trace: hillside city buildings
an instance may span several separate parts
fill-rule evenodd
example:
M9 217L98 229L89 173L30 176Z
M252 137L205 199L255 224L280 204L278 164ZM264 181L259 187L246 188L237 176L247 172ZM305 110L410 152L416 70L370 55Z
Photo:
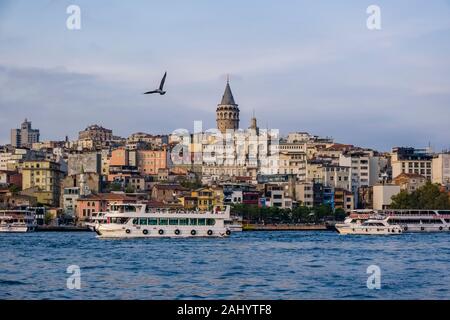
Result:
M255 114L247 126L240 122L240 111L228 80L223 95L216 109L216 129L204 131L198 124L194 133L181 130L165 135L137 132L127 137L114 136L113 130L94 124L79 132L77 139L71 140L66 137L59 141L40 141L40 130L31 128L31 122L25 120L18 129L11 129L11 144L0 147L0 207L29 206L45 206L58 217L79 223L90 218L94 212L107 210L110 205L120 203L145 202L152 206L204 210L226 204L241 204L289 209L299 206L316 207L325 205L346 211L368 208L380 209L389 208L392 196L403 190L413 192L429 181L439 184L446 190L450 190L450 153L410 147L395 147L388 153L337 142L332 137L321 137L305 132L293 132L283 136L276 130L259 128Z

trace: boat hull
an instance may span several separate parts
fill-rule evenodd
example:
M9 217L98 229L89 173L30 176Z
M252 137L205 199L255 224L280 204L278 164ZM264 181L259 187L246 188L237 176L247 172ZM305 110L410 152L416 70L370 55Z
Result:
M35 227L25 226L11 226L5 225L7 226L0 226L0 232L11 233L22 233L31 232L35 230Z
M97 226L95 229L98 238L183 238L206 237L228 237L232 232L226 228L210 228L206 227L193 229L180 227L176 228L148 227L125 227L121 226L119 227L109 224L106 224Z
M336 224L335 227L340 234L348 235L398 235L403 233L403 231L400 227L396 226L388 227L364 227L359 225L357 226L352 226L341 224Z

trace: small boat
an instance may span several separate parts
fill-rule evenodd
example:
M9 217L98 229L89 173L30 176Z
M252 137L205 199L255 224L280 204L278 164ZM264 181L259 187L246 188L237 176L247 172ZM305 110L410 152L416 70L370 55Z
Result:
M34 231L36 228L36 222L35 215L31 211L25 210L0 210L0 232L21 232L19 233Z
M340 234L368 235L397 235L402 233L404 231L400 225L392 225L387 222L387 219L369 219L362 222L351 218L349 218L344 221L344 223L336 224L335 227Z
M187 237L225 237L231 235L231 230L225 226L224 220L230 220L230 207L226 206L224 211L219 207L212 211L191 211L149 208L144 204L115 204L110 207L110 211L105 214L106 222L100 223L94 228L98 238L142 238Z

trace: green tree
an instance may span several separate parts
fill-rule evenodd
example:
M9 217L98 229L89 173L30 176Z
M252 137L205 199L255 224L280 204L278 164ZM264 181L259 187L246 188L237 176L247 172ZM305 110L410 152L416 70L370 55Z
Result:
M334 216L335 220L340 221L346 220L345 219L347 215L346 212L341 208L339 208L334 211Z
M17 185L13 184L11 184L8 189L13 195L17 194L20 190L20 189Z
M441 191L439 184L432 184L431 182L427 182L424 186L411 193L407 193L407 191L402 191L398 194L392 197L391 208L396 209L450 209L450 198L447 192Z
M122 189L122 185L119 183L112 183L110 186L110 190L113 191L121 191Z
M45 225L49 225L53 219L53 217L51 213L47 212L46 212L44 216L44 223Z

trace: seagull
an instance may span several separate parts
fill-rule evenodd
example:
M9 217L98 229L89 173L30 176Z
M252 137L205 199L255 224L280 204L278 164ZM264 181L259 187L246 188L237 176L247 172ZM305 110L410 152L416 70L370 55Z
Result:
M160 93L158 94L163 95L167 92L163 90L163 88L165 81L167 73L166 71L160 83L160 85L158 89L152 91L146 92L143 94L147 94Z

